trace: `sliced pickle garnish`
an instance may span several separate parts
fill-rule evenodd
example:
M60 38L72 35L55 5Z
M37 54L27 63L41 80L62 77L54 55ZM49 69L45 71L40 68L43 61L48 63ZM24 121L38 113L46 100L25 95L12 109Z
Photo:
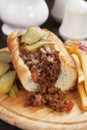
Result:
M15 98L18 96L19 91L16 83L14 83L8 94L10 97Z
M28 29L22 37L21 40L22 43L29 44L34 44L35 43L44 37L45 33L45 31L44 31L39 28L31 28L29 29Z
M4 94L9 92L14 82L16 75L16 71L8 71L8 72L4 74L4 75L0 77L0 94Z
M8 63L12 61L11 60L10 52L6 51L0 51L0 62L4 63Z
M0 63L0 76L1 76L6 73L9 69L10 68L10 64L6 63Z
M34 44L30 45L26 45L24 48L27 52L32 51L42 46L47 45L55 45L55 43L50 41L49 41L42 40Z
M20 31L17 33L17 37L19 37L25 34L25 31Z

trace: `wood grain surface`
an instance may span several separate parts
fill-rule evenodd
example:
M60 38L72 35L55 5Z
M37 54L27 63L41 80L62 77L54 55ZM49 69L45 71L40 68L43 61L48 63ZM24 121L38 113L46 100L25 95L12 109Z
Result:
M17 98L11 98L6 95L1 95L0 93L0 119L14 126L16 126L22 129L29 130L64 130L70 130L68 129L75 130L87 130L87 112L83 112L81 109L81 103L80 98L78 92L78 91L71 92L67 94L67 99L72 101L74 104L74 106L71 112L66 113L62 112L63 113L54 111L53 110L46 107L25 107L25 104L28 97L27 96L27 91L26 91L23 89L21 89ZM6 47L5 50L7 49Z
M82 112L81 109L81 103L80 98L77 91L76 92L72 92L67 95L67 97L68 99L73 101L74 103L74 107L71 112L67 113L62 113L56 112L46 107L39 107L41 108L33 107L25 107L24 105L27 98L27 92L23 89L24 90L20 90L18 97L14 99L15 98L11 98L5 95L0 95L0 118L4 121L11 124L11 125L16 126L22 129L29 130L37 130L35 129L42 130L69 130L67 129L76 130L83 130L81 129L87 130L87 112Z

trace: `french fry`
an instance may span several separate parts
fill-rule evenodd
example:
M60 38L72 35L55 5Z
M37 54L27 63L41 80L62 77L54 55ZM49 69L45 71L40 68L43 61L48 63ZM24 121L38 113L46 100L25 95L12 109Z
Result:
M84 46L87 46L87 45L80 44L80 41L66 41L69 43L71 42L71 44L68 44L66 42L66 47L68 50L70 54L73 58L76 63L77 67L78 71L77 69L78 73L78 81L77 86L80 97L81 98L82 108L83 111L87 111L87 56L86 52L87 48Z
M67 40L65 43L67 49L70 54L75 54L79 56L77 57L81 57L79 55L79 50L80 50L78 45L80 41L76 40L78 41L73 41ZM68 44L69 42L73 43L69 45ZM74 44L75 43L77 44Z
M87 98L84 87L84 83L82 83L78 84L80 83L77 84L79 94L81 99L82 105L82 110L85 111L87 110Z
M81 59L82 67L84 75L84 85L86 93L87 95L87 56L86 52L82 51L80 51L80 55Z
M85 111L87 110L87 98L86 93L84 87L84 75L82 70L80 61L77 55L75 54L70 55L73 57L77 66L78 74L78 81L77 86L78 90L81 100L82 106L82 110Z
M84 75L82 70L80 61L77 55L75 54L70 55L72 56L76 64L78 71L78 83L80 83L84 81Z

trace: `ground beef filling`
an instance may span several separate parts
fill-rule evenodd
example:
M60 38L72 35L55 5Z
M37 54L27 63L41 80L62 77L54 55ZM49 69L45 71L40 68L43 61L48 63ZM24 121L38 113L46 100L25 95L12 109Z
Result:
M31 72L33 81L41 85L41 84L45 84L45 83L49 82L49 84L55 83L58 78L58 76L60 72L60 62L58 56L58 51L55 50L52 46L50 47L45 46L44 48L44 46L37 49L31 52L27 53L25 53L27 52L23 50L23 44L21 47L21 51L20 55L23 59L25 63L29 68L29 69Z
M22 43L20 46L20 55L24 61L27 66L28 66L30 71L31 71L32 78L34 82L39 84L40 86L40 90L37 92L30 92L27 104L29 106L40 106L45 105L53 109L53 110L60 111L67 111L72 108L73 104L71 102L69 103L65 101L66 94L61 91L60 88L56 88L54 85L56 81L61 70L60 67L60 61L58 55L58 51L52 46L43 46L31 52L28 52L28 53L24 50L24 46Z
M60 89L55 87L48 84L43 85L41 87L41 91L35 92L37 93L33 92L29 93L28 98L28 103L27 101L25 105L28 106L44 106L44 105L52 109L53 110L60 112L67 112L71 110L73 106L73 103L72 102L68 102L65 100L66 94L63 93Z

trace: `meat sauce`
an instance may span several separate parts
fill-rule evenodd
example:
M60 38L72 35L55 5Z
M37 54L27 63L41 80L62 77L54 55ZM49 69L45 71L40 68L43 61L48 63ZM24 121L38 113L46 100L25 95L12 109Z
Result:
M29 92L28 100L27 102L27 106L43 106L43 105L47 106L52 109L56 111L68 111L72 109L73 105L73 103L72 102L68 102L65 100L66 96L67 95L63 92L62 92L60 88L56 87L54 85L57 80L59 75L61 71L60 67L61 65L58 55L58 51L53 47L55 46L42 46L37 49L30 52L26 52L24 49L24 44L20 44L20 55L31 72L32 78L34 82L39 84L40 88L38 92Z

